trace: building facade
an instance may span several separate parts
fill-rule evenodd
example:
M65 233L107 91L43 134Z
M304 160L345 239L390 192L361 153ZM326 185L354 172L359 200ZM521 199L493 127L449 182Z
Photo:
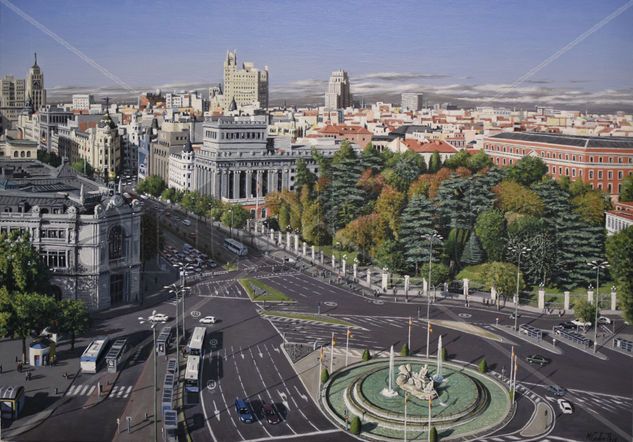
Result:
M73 110L78 111L89 111L90 107L93 102L93 95L89 94L72 94L72 106Z
M402 112L406 112L411 111L416 112L422 109L423 103L423 93L401 93L401 108Z
M26 80L20 79L8 75L0 80L0 134L7 130L11 129L15 123L26 102Z
M158 132L157 139L150 144L150 171L151 175L159 176L165 183L169 183L170 160L171 153L176 153L182 150L186 143L190 141L190 133L188 129L170 130L166 129L164 124L162 129Z
M525 156L538 156L547 164L549 175L557 179L565 176L573 180L579 179L586 183L590 184L593 189L601 190L614 197L620 193L623 179L629 175L633 175L633 139L621 137L587 137L542 133L508 132L484 138L484 150L492 159L494 164L502 167L512 165Z
M168 186L180 191L191 191L192 190L194 162L194 151L191 143L189 140L180 152L171 153L169 160L169 177Z
M605 225L608 235L612 235L632 226L633 226L633 202L619 202L614 204L614 209L606 212Z
M37 54L35 54L34 64L30 69L27 75L26 84L26 97L32 100L34 110L39 111L41 107L45 106L47 102L46 99L46 90L44 86L44 75L37 63Z
M330 77L327 90L325 94L325 109L330 110L341 109L349 107L353 104L352 100L351 87L347 71L342 70L332 72Z
M81 299L90 311L106 309L119 304L141 301L140 281L141 269L140 240L142 208L138 201L126 201L119 192L110 196L108 189L78 175L66 164L56 168L31 160L0 160L2 174L0 181L0 233L7 234L15 231L28 233L30 240L51 272L50 281L53 287L53 294L59 299Z
M253 63L249 62L243 63L242 68L238 68L236 51L228 51L224 66L224 81L223 108L226 113L234 100L238 107L245 106L251 106L257 103L260 108L265 109L268 107L269 88L269 74L267 65L262 71L255 68Z

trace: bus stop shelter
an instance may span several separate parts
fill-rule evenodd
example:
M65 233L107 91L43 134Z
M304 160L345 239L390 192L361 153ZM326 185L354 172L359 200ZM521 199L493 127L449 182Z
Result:
M162 328L162 329L159 335L156 340L156 351L158 355L163 356L169 352L169 348L172 330L170 326L166 326Z
M120 370L122 366L124 361L123 357L126 351L127 347L127 339L117 339L112 346L106 355L106 363L108 372L115 373Z
M13 420L18 418L24 407L25 398L24 387L20 386L0 386L0 412L2 419Z
M164 412L164 425L166 440L168 442L177 442L178 440L177 434L178 426L177 416L177 412L173 410L169 410Z

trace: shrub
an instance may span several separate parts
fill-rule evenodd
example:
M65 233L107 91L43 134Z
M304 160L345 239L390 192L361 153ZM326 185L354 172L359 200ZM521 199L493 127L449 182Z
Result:
M482 359L479 363L479 370L481 373L485 373L489 370L488 369L487 363L485 359Z
M327 382L329 378L329 372L327 368L325 368L321 373L321 383L323 383L323 384Z
M429 439L432 442L437 442L438 440L438 435L436 427L432 426L434 427L431 427Z
M408 345L405 343L402 347L400 352L400 356L409 356L409 352L410 353Z
M371 359L371 355L368 349L365 349L362 355L362 361L369 361Z
M350 427L350 431L351 433L356 435L360 434L361 430L361 422L359 417L358 416L354 416L351 421Z

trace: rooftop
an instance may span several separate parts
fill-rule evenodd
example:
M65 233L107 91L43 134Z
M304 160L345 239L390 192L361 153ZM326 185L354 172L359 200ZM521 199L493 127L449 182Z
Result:
M570 146L590 148L618 148L633 149L633 138L621 137L602 137L580 136L527 132L503 132L488 138L491 138L518 141L524 141L538 143L545 143Z

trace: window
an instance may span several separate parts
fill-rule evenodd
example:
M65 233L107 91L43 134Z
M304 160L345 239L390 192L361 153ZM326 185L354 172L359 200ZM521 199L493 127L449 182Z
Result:
M603 177L603 171L598 171L598 179L602 179Z
M590 170L589 173L589 179L593 179L593 171Z
M572 168L572 176L575 177L576 175L576 169L574 168Z
M123 230L120 226L116 226L111 229L108 237L108 241L109 259L111 260L118 259L123 257L123 243L124 239L123 234Z
M613 179L613 173L612 171L608 171L608 179L611 180Z

